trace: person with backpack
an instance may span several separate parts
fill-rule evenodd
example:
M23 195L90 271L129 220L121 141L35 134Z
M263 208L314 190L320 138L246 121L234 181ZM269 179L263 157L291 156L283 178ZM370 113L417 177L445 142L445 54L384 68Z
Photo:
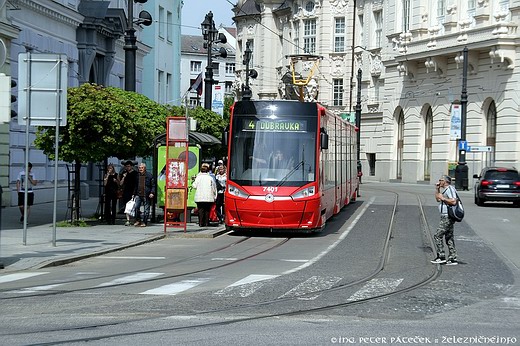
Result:
M449 206L457 205L458 201L456 189L451 184L451 177L443 174L436 185L435 196L437 202L439 202L440 222L434 237L436 247L437 257L433 260L430 261L435 264L458 265L454 239L454 226L455 220L449 217L448 210ZM448 260L446 260L443 241L444 239L448 249Z

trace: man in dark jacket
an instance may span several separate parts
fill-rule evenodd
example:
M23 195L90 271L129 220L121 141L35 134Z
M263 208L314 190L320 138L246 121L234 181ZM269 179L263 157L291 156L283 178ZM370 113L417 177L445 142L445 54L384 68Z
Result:
M146 227L150 211L150 207L153 197L154 199L155 185L155 181L151 173L147 172L145 163L139 163L138 170L139 174L137 176L136 186L134 192L134 196L136 196L135 214L136 222L133 224L137 227ZM140 208L143 203L144 207L144 212L142 216L141 213Z

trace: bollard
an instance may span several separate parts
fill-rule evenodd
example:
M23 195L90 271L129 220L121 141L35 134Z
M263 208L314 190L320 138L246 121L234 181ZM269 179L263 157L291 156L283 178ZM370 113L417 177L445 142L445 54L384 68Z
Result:
M469 169L465 162L459 162L455 170L455 186L457 190L461 190L461 191L465 190L469 190L468 187L468 171Z

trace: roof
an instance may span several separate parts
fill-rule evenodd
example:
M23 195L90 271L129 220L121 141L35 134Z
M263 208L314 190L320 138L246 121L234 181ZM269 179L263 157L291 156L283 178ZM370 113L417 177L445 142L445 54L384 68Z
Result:
M209 146L220 145L221 141L215 137L209 134L191 131L189 133L189 144L192 145L198 144L202 146ZM154 143L160 143L165 146L166 142L166 133L160 135L155 138Z
M189 54L197 54L206 55L208 51L204 47L204 40L202 36L188 35L181 35L181 52ZM217 54L220 47L224 47L228 53L228 58L231 56L235 56L236 52L234 47L228 43L224 44L219 43L212 46L215 54Z

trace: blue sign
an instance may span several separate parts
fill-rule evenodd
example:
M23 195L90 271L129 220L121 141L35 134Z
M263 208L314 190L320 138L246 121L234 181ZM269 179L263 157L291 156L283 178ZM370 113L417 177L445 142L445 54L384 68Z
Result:
M459 141L459 150L469 151L468 150L468 142L466 141Z

